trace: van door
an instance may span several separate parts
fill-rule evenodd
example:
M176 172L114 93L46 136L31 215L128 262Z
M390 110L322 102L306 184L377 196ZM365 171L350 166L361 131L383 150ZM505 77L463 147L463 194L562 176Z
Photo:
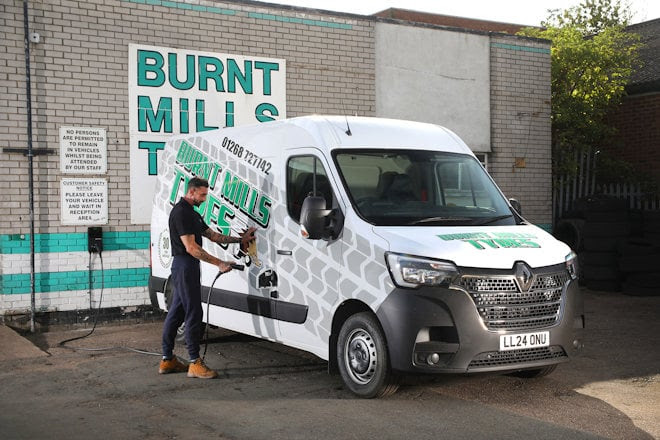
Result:
M303 200L309 195L317 195L325 197L327 209L338 208L346 212L337 196L335 179L328 172L329 166L317 149L298 149L285 160L285 194L286 211L284 215L284 232L275 243L275 254L274 258L278 281L272 296L277 298L276 305L281 339L288 344L327 356L327 342L331 331L332 311L338 299L338 281L341 273L342 259L342 240L307 240L301 236L299 221Z

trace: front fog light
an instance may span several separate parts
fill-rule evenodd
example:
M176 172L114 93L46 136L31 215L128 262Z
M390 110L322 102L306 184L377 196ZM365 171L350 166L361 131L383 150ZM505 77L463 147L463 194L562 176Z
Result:
M566 267L568 272L572 279L577 279L579 274L578 269L579 271L578 264L578 258L576 252L571 252L565 257Z
M458 275L458 270L454 264L450 262L431 260L392 253L387 253L386 256L388 267L395 284L401 287L414 288L422 286L448 286Z

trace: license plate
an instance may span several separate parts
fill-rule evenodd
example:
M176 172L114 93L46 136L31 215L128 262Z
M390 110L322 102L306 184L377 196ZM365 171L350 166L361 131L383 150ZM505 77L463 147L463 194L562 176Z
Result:
M549 331L545 331L541 332L520 334L500 335L500 351L504 351L521 349L530 348L545 347L549 346Z

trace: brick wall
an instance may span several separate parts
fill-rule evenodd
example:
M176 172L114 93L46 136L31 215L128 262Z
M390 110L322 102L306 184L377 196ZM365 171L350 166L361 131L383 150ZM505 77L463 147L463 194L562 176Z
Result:
M37 310L66 310L89 307L86 237L86 227L60 225L59 152L59 126L106 127L108 139L108 173L100 176L108 179L108 225L104 226L105 306L137 305L149 302L146 290L149 261L148 226L130 224L129 181L128 46L131 43L287 59L287 117L313 113L374 115L375 106L373 21L343 14L324 14L272 8L249 2L130 0L32 0L29 4L30 31L40 33L41 43L31 45L34 148L53 148L57 154L34 157L35 194L34 198ZM4 152L0 160L3 214L0 218L0 313L23 312L30 307L29 255L28 160L21 154ZM23 1L5 0L0 5L0 36L4 49L0 53L0 147L27 147L27 125L23 19ZM98 294L100 262L96 256L92 261L94 295Z
M550 42L494 35L491 39L491 129L492 153L489 159L489 171L507 197L517 198L522 204L524 216L533 223L548 227L552 222L552 201L550 109L551 92L550 85ZM524 167L516 167L516 158L524 160Z
M609 150L618 158L627 161L635 165L635 169L650 174L660 186L660 93L651 93L640 95L627 96L620 107L609 117L612 124L618 131Z
M128 192L128 67L128 44L133 43L198 49L204 51L282 58L287 59L287 115L291 117L313 113L341 113L371 115L375 112L373 26L371 21L266 8L256 8L246 3L192 2L162 2L158 0L99 0L83 1L50 0L30 2L30 30L40 34L43 42L31 45L32 60L33 123L35 130L35 147L59 149L58 129L62 125L107 127L108 141L109 212L112 230L145 230L130 224ZM0 31L8 50L0 61L0 87L3 111L0 128L0 144L26 146L26 124L22 1L12 0L1 6L3 27ZM37 223L53 232L76 232L84 229L59 226L59 156L39 156L35 162L37 192L35 202ZM27 209L22 199L12 197L9 213L0 219L0 233L28 233ZM6 189L15 178L27 179L26 161L20 154L13 154L1 160L4 172L12 165L12 174L3 172L0 183ZM16 188L12 192L27 199L25 190ZM194 4L200 9L183 9Z

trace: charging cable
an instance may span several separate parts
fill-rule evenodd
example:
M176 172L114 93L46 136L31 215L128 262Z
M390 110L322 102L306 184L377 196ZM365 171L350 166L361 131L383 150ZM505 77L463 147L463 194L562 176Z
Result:
M215 277L209 288L207 296L206 322L204 331L205 337L205 346L204 351L202 357L202 361L204 362L208 347L208 334L210 315L209 317L210 307L210 300L212 292L214 285L219 278L224 272L219 271ZM245 267L244 265L236 264L230 264L231 268L235 270L243 271Z
M67 348L72 348L64 345L69 342L85 338L89 336L94 332L97 325L101 307L102 303L104 288L104 270L102 252L102 248L97 241L95 247L98 252L101 264L101 290L100 294L99 303L95 315L92 329L89 333L85 335L72 338L59 342L58 346L61 346ZM90 298L90 311L92 308L91 299L92 285L92 281L91 256L92 252L90 250L89 257L89 276Z
M67 339L62 341L57 345L59 346L73 350L90 351L106 351L119 349L123 349L141 354L159 356L163 354L129 347L121 347L117 346L113 347L95 348L67 347L65 344L69 342L85 338L91 335L94 331L96 327L101 308L104 284L103 281L103 266L102 253L100 252L102 279L101 289L101 293L96 315L94 321L93 327L89 333L83 336ZM219 278L224 272L219 271L215 277L208 291L207 298L206 322L204 331L205 335L205 346L202 359L204 362L208 347L208 338L210 299L214 285ZM232 269L242 271L244 270L245 266L238 264L231 264ZM90 268L91 266L91 252L90 254ZM90 282L90 291L91 289L91 280Z

